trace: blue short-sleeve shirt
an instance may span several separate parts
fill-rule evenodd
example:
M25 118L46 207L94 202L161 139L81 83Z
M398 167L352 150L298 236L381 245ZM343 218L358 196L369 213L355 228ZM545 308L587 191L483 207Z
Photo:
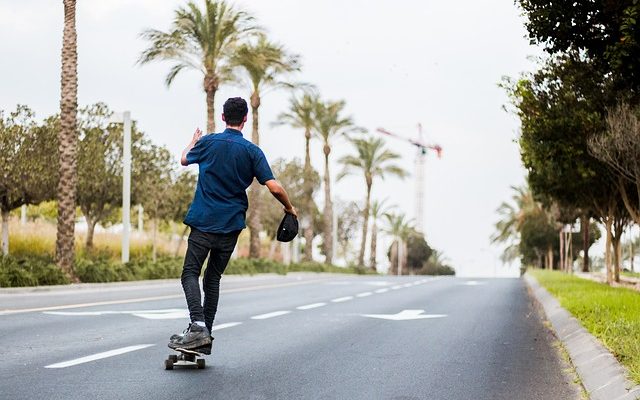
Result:
M192 203L185 218L184 223L203 232L218 233L228 233L246 228L245 217L248 206L247 190L255 177L262 186L274 177L266 157L260 148L243 137L240 131L228 128L221 133L204 135L187 154L186 159L188 164L198 164L199 168L198 180L195 195Z

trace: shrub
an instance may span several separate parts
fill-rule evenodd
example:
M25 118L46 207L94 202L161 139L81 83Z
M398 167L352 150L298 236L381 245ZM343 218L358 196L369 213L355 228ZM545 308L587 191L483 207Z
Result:
M24 257L2 256L0 259L0 287L10 287L63 284L69 283L68 279L62 271L54 264L52 259L45 257Z

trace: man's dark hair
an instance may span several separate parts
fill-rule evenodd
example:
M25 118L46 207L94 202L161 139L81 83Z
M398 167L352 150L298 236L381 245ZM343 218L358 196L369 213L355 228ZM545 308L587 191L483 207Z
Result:
M227 99L223 106L223 112L227 125L233 126L237 126L242 123L244 118L248 112L248 107L246 101L240 97L235 97Z

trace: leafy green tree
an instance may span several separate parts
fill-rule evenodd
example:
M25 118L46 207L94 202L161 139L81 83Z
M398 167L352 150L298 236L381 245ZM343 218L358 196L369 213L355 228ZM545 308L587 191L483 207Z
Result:
M521 134L519 142L523 164L528 171L528 182L533 193L548 207L555 203L561 210L573 210L562 215L578 213L582 215L583 225L588 226L589 217L601 217L602 205L608 203L608 197L618 195L605 189L613 177L607 166L589 153L588 142L590 137L603 131L605 110L612 97L611 81L599 73L590 62L577 54L551 57L539 71L524 77L519 82L509 82L505 85L521 123ZM583 269L588 271L588 231L584 231L583 246L585 254ZM573 218L566 220L562 218L564 223L571 223Z
M251 92L250 102L252 117L252 142L259 146L259 109L261 105L262 97L268 90L283 87L290 87L291 84L281 79L300 69L299 56L294 54L289 54L282 45L270 42L264 34L256 35L255 41L243 44L236 50L232 59L232 64L243 70L250 83ZM262 188L254 180L249 191L249 201L251 205L248 214L248 224L250 231L250 247L249 258L260 258L260 239L259 234L261 230L260 221L261 203L257 202L258 191Z
M417 232L413 232L408 236L407 245L407 264L408 270L414 273L418 272L432 256L434 250L429 246L423 235Z
M58 265L65 274L72 278L74 277L73 269L75 248L76 192L77 177L76 172L77 142L77 90L78 86L77 65L77 37L75 20L76 0L64 0L64 18L63 41L61 60L61 96L60 129L58 133L59 178L57 190L58 212L56 247L56 260Z
M619 90L631 89L637 93L640 88L640 26L638 22L640 14L640 3L636 0L598 1L588 0L561 0L557 1L539 0L517 0L527 18L526 26L532 43L543 45L550 54L565 54L571 51L581 51L591 60L603 76L610 75L616 82L615 86Z
M51 166L57 164L57 138L60 120L56 117L49 117L43 124L39 125L34 121L34 114L27 106L17 105L16 110L5 116L4 112L0 111L0 212L2 216L2 254L7 255L9 251L9 212L14 209L26 204L36 204L54 197L56 184L58 179L57 170Z
M356 151L356 155L347 155L338 160L343 166L343 171L339 174L337 179L339 180L348 175L355 174L359 175L362 174L365 180L366 188L366 195L363 214L362 240L358 260L358 266L364 266L364 259L368 229L368 220L369 220L372 185L375 178L384 179L386 175L391 175L403 178L407 175L406 171L397 165L392 163L400 158L398 154L386 149L384 140L368 136L364 138L349 138L349 142L353 145Z
M299 96L293 96L289 101L289 109L283 113L279 114L275 125L281 125L286 124L294 128L301 129L304 131L305 139L305 159L303 171L304 181L304 197L301 202L302 208L301 222L303 222L303 228L306 245L305 248L304 261L312 261L312 248L311 244L314 237L314 218L312 218L314 211L317 207L313 199L314 190L313 181L314 170L311 164L310 153L310 143L314 126L314 107L318 100L317 94L308 91Z
M77 203L86 219L87 227L86 247L90 249L93 247L94 227L122 205L122 127L118 124L108 124L108 119L112 113L104 103L98 103L81 110L79 123L80 135L78 146L78 178Z
M241 41L259 29L254 24L254 18L244 11L238 10L223 0L204 0L204 10L200 9L195 2L191 1L176 10L171 28L166 32L149 28L141 33L142 38L149 42L149 47L142 52L138 62L144 64L154 61L171 61L175 63L170 70L164 83L169 86L180 72L186 69L196 70L204 75L203 86L206 96L207 118L207 132L215 132L215 121L214 102L216 93L221 85L233 79L230 59Z
M339 255L341 255L347 263L351 262L352 246L352 238L361 226L362 222L362 211L356 202L350 201L344 201L336 200L336 212L338 213L336 230L337 234L337 243L339 247Z
M182 222L191 204L196 188L197 180L197 176L189 171L185 170L177 173L173 179L173 183L170 188L168 198L169 204L166 208L165 218L169 221ZM189 227L185 225L177 243L174 255L178 256L179 251Z
M317 137L322 141L324 158L324 207L323 216L324 220L323 225L324 232L323 239L324 247L323 251L325 255L327 264L331 264L333 259L333 205L331 195L331 181L329 164L329 158L331 151L331 143L335 137L346 133L360 131L355 125L351 117L343 117L345 101L330 101L324 102L318 98L314 106L314 127Z

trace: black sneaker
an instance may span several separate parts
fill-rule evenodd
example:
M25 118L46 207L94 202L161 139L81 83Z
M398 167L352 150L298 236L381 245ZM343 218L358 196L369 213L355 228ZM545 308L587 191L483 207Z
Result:
M207 328L194 323L192 323L182 337L176 338L174 337L177 335L171 336L176 339L172 341L167 345L172 349L181 348L190 350L207 345L211 343L211 337Z
M193 349L195 351L205 355L210 355L211 353L212 347L212 343L209 343L209 344ZM213 337L210 338L213 340Z

